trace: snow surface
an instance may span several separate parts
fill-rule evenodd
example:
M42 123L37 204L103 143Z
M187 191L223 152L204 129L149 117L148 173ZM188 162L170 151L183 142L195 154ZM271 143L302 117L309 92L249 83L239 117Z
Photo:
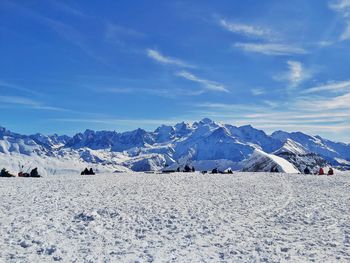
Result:
M350 165L350 162L346 160L339 158L335 158L336 161L341 164Z
M0 262L51 262L55 261L68 262L350 262L350 174L337 174L333 176L309 176L292 174L246 173L236 173L232 175L203 175L199 173L183 174L162 174L125 173L121 174L101 174L94 176L62 175L48 176L41 178L0 178Z

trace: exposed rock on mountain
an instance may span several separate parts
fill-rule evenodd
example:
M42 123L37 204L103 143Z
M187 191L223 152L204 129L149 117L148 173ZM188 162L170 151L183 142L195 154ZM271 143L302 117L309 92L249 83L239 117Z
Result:
M69 161L70 165L75 161L118 169L123 166L137 171L154 170L160 170L166 167L178 167L190 164L198 170L208 170L219 167L223 169L231 168L237 170L241 168L243 161L252 165L255 170L266 170L271 163L277 161L271 157L279 156L287 160L301 171L307 166L313 169L328 163L339 167L348 168L350 164L350 144L334 142L316 136L312 136L299 132L290 133L281 131L275 132L271 135L267 135L264 131L256 129L249 125L239 127L215 122L206 118L193 124L182 122L173 126L163 125L151 132L140 129L128 132L104 131L97 131L87 130L83 133L78 133L72 137L55 135L49 136L38 134L27 136L11 132L4 128L0 127L0 159L8 160L14 156L29 156L37 158L46 159L48 164L50 160ZM259 162L255 165L247 161L258 157ZM261 163L265 160L266 164Z

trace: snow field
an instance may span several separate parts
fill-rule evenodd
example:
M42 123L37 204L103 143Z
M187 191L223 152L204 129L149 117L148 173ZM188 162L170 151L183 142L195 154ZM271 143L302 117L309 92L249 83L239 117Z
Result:
M83 176L71 175L40 178L0 178L0 262L209 262L350 262L350 175L337 175L332 177L260 173L236 173L232 175L175 174L123 173L125 174L102 174L94 176Z

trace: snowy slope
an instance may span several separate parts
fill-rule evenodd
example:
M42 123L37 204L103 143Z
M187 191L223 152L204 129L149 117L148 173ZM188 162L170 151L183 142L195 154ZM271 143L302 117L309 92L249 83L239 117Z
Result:
M230 131L232 136L238 139L242 142L246 144L253 145L257 148L258 148L266 152L272 152L282 147L283 143L283 142L272 137L267 135L264 131L253 128L251 125L244 125L246 126L237 127L230 125L225 125Z
M330 167L332 166L324 159L318 155L314 153L300 154L296 154L288 152L282 152L277 154L280 157L286 160L292 164L301 172L303 173L305 168L308 167L311 172L314 173L318 172L321 167L323 168Z
M349 175L321 176L310 176L262 173L236 173L232 175L174 174L167 175L159 174L128 173L130 174L102 174L94 176L78 176L70 174L41 179L21 178L0 178L0 261L8 263L23 262L292 262L350 262L350 206Z
M322 138L318 136L310 136L306 134L299 132L295 132L289 133L281 131L277 131L270 136L281 141L281 142L285 142L289 139L302 145L309 152L315 153L325 158L329 161L336 163L336 158L342 158L340 159L350 160L350 146L349 144L333 142Z
M284 159L278 156L272 154L268 154L260 150L255 150L253 154L250 157L250 158L242 162L242 167L243 165L242 171L253 172L270 172L272 167L273 168L277 168L278 172L289 173L299 173L298 169L295 168L291 163Z
M67 143L71 138L68 136L62 135L64 136L60 136L56 134L55 134L51 136L48 136L38 133L34 135L30 135L29 137L37 143L49 149L55 149L65 146Z
M302 145L290 139L287 139L284 143L282 147L273 153L273 154L277 155L283 153L289 153L297 155L301 155L309 153L308 152Z
M225 159L238 162L245 159L250 154L254 151L254 147L250 145L241 142L235 138L231 136L228 130L224 127L218 127L214 128L208 125L201 125L196 131L193 135L177 143L175 147L174 146L176 159L188 155L189 159L198 161L203 160L212 160Z

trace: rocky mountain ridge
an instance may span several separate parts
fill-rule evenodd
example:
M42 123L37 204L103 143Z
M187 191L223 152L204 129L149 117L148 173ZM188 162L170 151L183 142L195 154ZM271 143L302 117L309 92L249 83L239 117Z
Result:
M40 134L30 135L21 135L0 127L0 159L23 157L50 158L63 161L69 159L72 164L76 161L91 166L107 167L118 170L123 167L137 171L158 170L183 166L191 163L198 170L220 167L224 169L229 167L235 170L246 169L245 165L257 151L268 154L259 160L264 160L269 156L279 156L291 162L297 169L302 170L304 166L314 166L328 163L336 167L348 168L350 163L350 145L324 139L319 136L312 136L299 132L292 132L276 131L270 135L249 125L237 127L229 124L223 124L206 118L194 123L179 123L173 126L163 125L151 132L139 128L133 131L126 132L86 130L82 133L78 133L71 137L64 135L60 136L56 134L49 136ZM299 161L303 165L298 165Z

